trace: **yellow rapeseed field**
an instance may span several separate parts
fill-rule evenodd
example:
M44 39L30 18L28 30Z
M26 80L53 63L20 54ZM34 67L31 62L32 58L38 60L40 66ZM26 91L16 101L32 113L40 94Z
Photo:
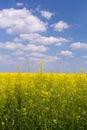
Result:
M20 73L1 73L0 76L0 130L86 130L87 128L87 74L68 74L44 73L22 73L18 72Z

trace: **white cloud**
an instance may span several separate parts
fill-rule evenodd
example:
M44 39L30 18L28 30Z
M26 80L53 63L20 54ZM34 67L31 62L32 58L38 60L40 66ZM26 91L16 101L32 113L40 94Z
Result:
M15 39L15 41L29 40L29 42L37 44L41 44L48 45L56 43L54 44L58 45L62 45L59 43L64 43L69 41L69 40L62 37L58 37L60 38L51 36L50 37L46 37L41 35L37 33L32 33L30 34L20 34L20 38L19 39Z
M81 57L86 58L87 58L87 55Z
M45 55L43 56L45 57L31 57L31 60L34 61L38 62L43 61L44 63L51 62L55 62L61 58L56 57L58 56Z
M8 9L6 9L0 10L0 28L5 28L7 32L7 33L11 34L16 33L28 33L35 32L46 31L47 27L47 23L45 23L42 21L37 17L32 14L31 11L25 8L21 9L17 9L19 10L12 8Z
M56 44L56 46L61 46L63 44L59 42L59 43Z
M20 43L16 43L18 44L11 42L7 42L5 43L0 43L0 48L5 49L13 50L18 49L23 49L24 47L25 46Z
M23 6L24 4L20 2L16 3L17 6Z
M17 57L17 60L20 61L26 61L26 58L22 57Z
M7 42L5 43L0 43L0 48L3 49L16 50L18 50L27 51L25 50L29 51L27 50L31 51L42 52L44 52L48 50L48 48L42 45L26 44L18 43Z
M86 64L87 64L87 61L83 62Z
M34 60L35 59L37 61L52 62L55 62L61 59L56 55L48 55L41 52L34 52L29 54L30 58L30 59Z
M54 26L54 30L57 31L61 32L70 27L68 23L67 23L62 20L59 21L59 22L52 25L53 28Z
M60 55L67 56L71 56L69 57L73 56L72 52L67 50L62 50L60 53Z
M2 63L9 64L14 63L14 62L10 56L6 54L0 54L0 62Z
M73 42L70 46L70 48L75 49L87 49L87 43L75 42L74 44Z
M20 50L17 51L11 54L14 55L24 55L24 52Z
M47 56L45 57L47 61L53 62L58 60L61 59L56 56Z
M28 50L40 52L44 52L48 50L48 48L42 45L36 46L38 45L28 44L25 48L24 50Z
M43 17L44 17L48 20L52 18L51 17L55 14L48 11L42 10L40 11L39 11Z
M29 55L31 56L40 57L44 57L45 55L41 53L35 52L34 52Z

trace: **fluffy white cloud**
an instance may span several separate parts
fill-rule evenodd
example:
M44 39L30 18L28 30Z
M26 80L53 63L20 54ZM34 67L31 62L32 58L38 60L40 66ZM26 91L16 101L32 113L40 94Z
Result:
M16 33L23 33L27 32L25 33L37 32L42 31L46 31L47 27L47 24L42 21L37 17L32 14L31 11L25 8L21 9L17 9L19 10L12 8L8 9L6 9L0 10L0 28L5 28L7 32L7 33L11 34Z
M17 51L11 54L14 55L24 55L24 52L20 50Z
M87 43L75 42L74 44L73 42L70 46L70 48L75 49L87 49Z
M37 61L50 62L55 62L61 59L56 55L48 55L41 52L34 52L32 53L31 53L27 56L30 56L30 59Z
M56 46L61 46L63 44L59 42L59 43L56 44Z
M10 56L6 54L0 54L0 62L2 63L9 64L14 63L14 62Z
M42 45L26 44L18 43L7 42L5 43L0 43L0 48L3 49L16 50L29 51L27 50L31 51L42 52L44 52L48 50L48 48Z
M22 57L17 57L17 60L20 61L26 61L26 58Z
M53 28L54 26L54 30L57 31L61 32L70 27L68 23L67 23L62 20L59 21L59 22L52 25Z
M69 40L62 37L58 37L60 38L51 36L50 37L46 37L41 35L37 33L32 33L30 34L20 34L20 38L19 39L15 39L15 41L29 40L29 42L37 44L44 44L45 45L54 44L54 43L58 45L62 45L59 43L64 43L69 41Z
M45 17L48 21L54 14L48 11L42 10L40 11L39 11L43 17Z
M0 43L0 48L3 49L15 50L16 49L23 49L24 47L25 46L20 43L16 43L18 44L11 42L7 42L5 43Z
M58 56L45 55L43 56L45 57L31 57L31 60L34 61L38 62L43 61L44 63L49 62L55 62L61 58L56 57Z
M48 48L42 45L37 46L32 44L28 44L25 48L24 50L28 50L40 52L44 52L48 50Z
M72 52L67 50L62 50L60 53L60 55L67 56L71 56L69 57L73 56Z
M41 53L35 52L34 52L29 55L31 56L40 57L44 57L45 55Z
M20 2L16 3L17 6L23 6L24 4Z
M21 49L25 48L23 47L25 46L20 43L16 43L18 44L11 42L6 42L4 43L0 43L0 49L7 49L12 50Z

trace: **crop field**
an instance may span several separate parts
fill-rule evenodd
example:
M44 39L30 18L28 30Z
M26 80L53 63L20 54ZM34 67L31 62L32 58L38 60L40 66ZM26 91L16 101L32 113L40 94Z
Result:
M43 73L0 73L0 130L86 130L87 128L87 74L69 74Z

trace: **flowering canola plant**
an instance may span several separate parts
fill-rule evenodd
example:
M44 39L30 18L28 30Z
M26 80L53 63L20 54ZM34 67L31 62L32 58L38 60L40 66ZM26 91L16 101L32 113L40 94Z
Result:
M20 73L4 73L0 74L0 130L76 130L86 130L87 126L87 74L69 74L43 73L22 73L18 72Z

